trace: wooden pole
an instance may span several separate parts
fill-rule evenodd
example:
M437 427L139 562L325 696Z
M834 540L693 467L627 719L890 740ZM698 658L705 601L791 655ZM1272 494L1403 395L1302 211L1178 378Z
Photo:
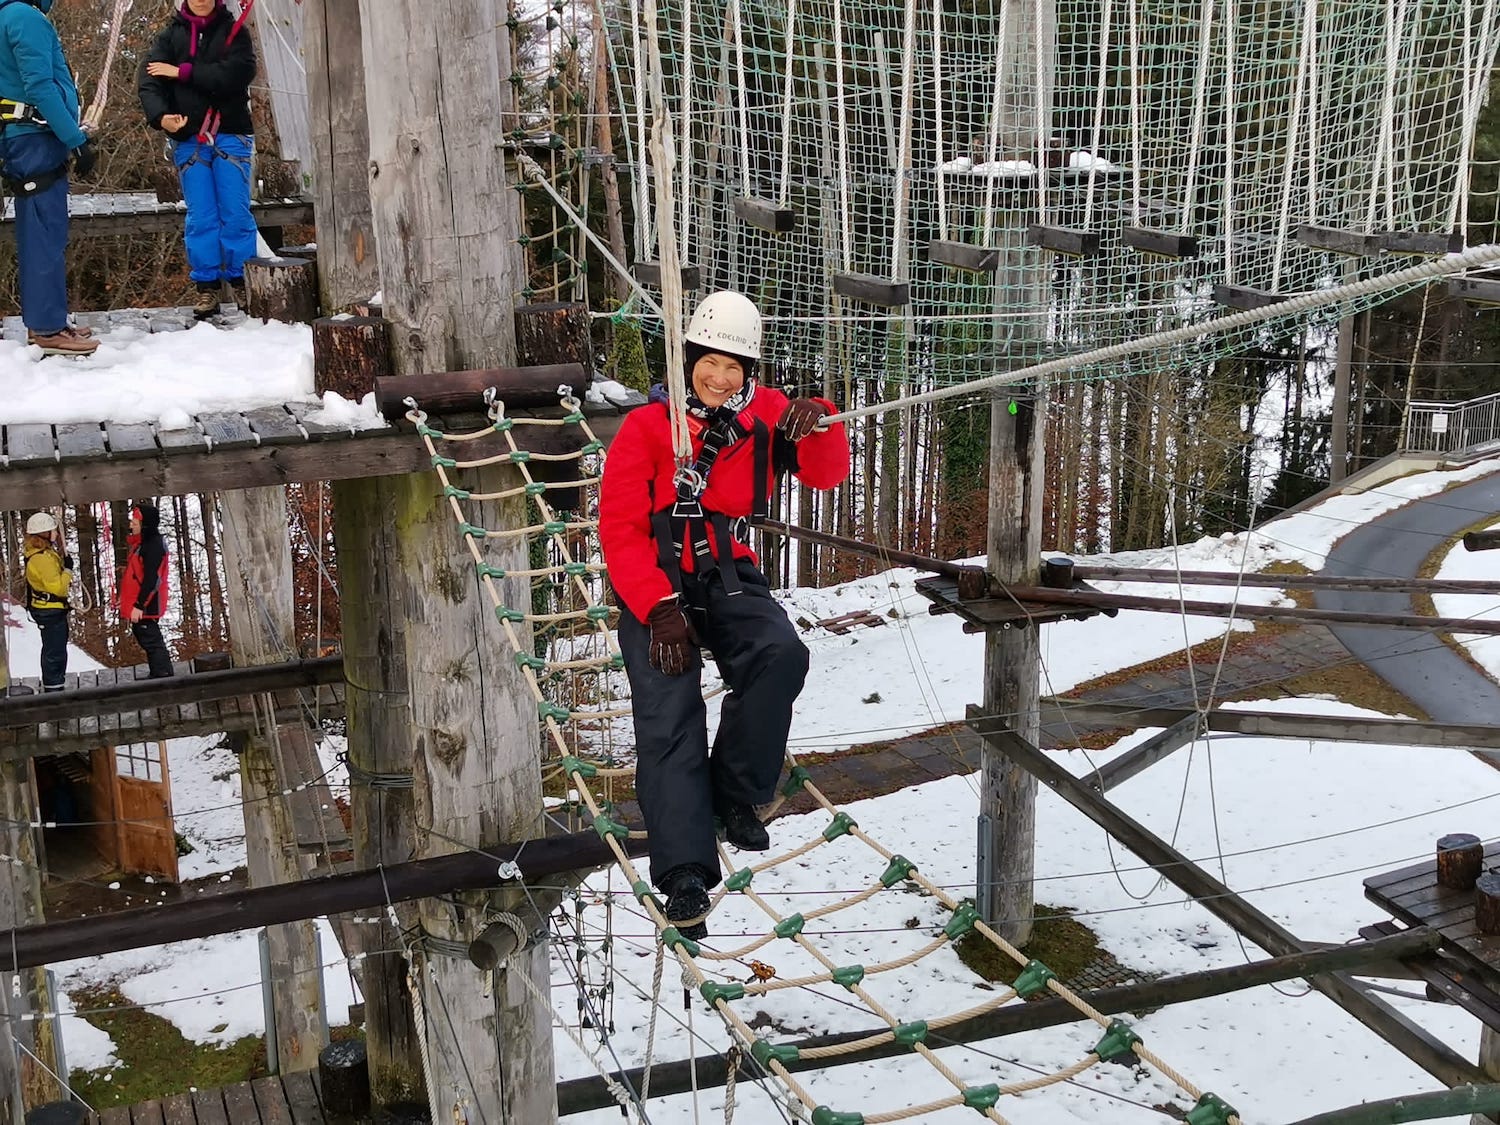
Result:
M296 654L292 556L286 531L288 520L284 487L226 491L220 497L232 654L239 665L253 665L283 661ZM256 887L299 882L302 878L296 828L288 798L283 795L290 782L285 762L294 759L290 742L313 740L304 723L270 724L237 737L250 885ZM275 1028L266 1028L267 1036L275 1035L281 1073L314 1069L327 1034L322 1015L322 976L314 922L305 920L267 927ZM306 758L316 761L316 750L309 746Z
M1032 399L1001 392L991 406L987 551L990 573L1003 584L1037 583L1041 542L1043 463L1045 447L1045 387L1037 386ZM1032 932L1036 780L987 741L983 746L976 882L979 911L1011 943L1024 947ZM1004 32L1011 88L1039 92L1022 107L1011 107L1001 130L1033 147L1050 135L1051 100L1049 90L1056 19L1054 0L1040 0L1034 5L1012 5ZM1024 363L1040 336L1047 291L1043 258L1025 246L1027 211L1011 211L996 233L1008 243L997 293L997 331L1007 335L1005 351ZM1034 744L1039 737L1039 640L1036 628L989 631L985 637L984 709L1015 716L1016 733Z
M376 293L380 283L369 191L369 144L359 0L304 0L303 43L307 77L309 122L314 159L312 183L319 254L318 278L323 308L332 314Z
M629 261L625 239L619 182L614 159L615 152L612 132L613 108L610 85L608 40L603 17L603 5L592 5L592 28L595 71L594 116L598 146L603 156L603 162L600 170L605 206L606 233L611 252L618 262L625 263ZM611 267L605 270L606 293L618 307L630 294L626 281Z
M0 983L0 1112L7 1125L21 1125L26 1110L64 1097L61 1085L44 1068L57 1071L57 1054L53 1019L45 1018L50 1012L45 965L20 970ZM6 859L0 865L0 926L14 927L38 924L43 920L41 864L35 829L29 827L40 820L29 760L0 762L0 846ZM8 645L4 628L0 628L0 696L10 687Z

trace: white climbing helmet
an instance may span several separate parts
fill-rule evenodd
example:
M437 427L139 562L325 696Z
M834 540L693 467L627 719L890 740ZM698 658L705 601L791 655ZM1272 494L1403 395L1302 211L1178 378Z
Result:
M37 512L28 518L26 525L26 534L31 535L46 535L56 530L58 525L56 519L50 514L46 512Z
M684 336L684 340L712 351L759 361L761 355L762 322L760 312L754 302L740 292L725 290L709 294L695 309Z

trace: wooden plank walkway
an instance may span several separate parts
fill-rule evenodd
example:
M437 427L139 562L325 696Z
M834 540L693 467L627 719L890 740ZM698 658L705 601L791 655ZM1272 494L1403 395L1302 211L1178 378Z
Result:
M87 1125L322 1125L326 1121L316 1072L300 1072L292 1074L264 1077L215 1089L197 1089L128 1107L111 1107L97 1115L87 1114Z
M1500 991L1500 937L1479 933L1474 918L1475 892L1449 889L1438 885L1435 856L1428 860L1367 878L1364 883L1366 897L1386 910L1394 917L1412 926L1426 926L1440 933L1444 940L1443 947L1473 970L1480 983L1489 991ZM1482 868L1489 871L1500 864L1500 841L1486 846Z
M70 235L80 237L168 232L181 232L186 210L183 202L159 202L154 192L126 192L122 193L74 193L69 195ZM277 228L294 225L308 225L314 223L314 206L311 200L293 198L251 201L251 211L259 228ZM13 238L14 224L14 201L7 196L0 217L0 237Z

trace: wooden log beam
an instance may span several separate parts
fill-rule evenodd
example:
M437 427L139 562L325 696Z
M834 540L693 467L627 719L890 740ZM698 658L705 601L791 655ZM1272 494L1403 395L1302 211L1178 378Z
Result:
M1467 551L1479 551L1500 548L1500 530L1483 530L1466 533L1463 537L1463 543Z
M1500 1084L1465 1085L1446 1090L1406 1095L1400 1097L1368 1102L1318 1114L1298 1121L1293 1125L1381 1125L1457 1117L1466 1114L1486 1114L1500 1109Z
M1085 781L1102 794L1110 790L1196 739L1200 728L1200 715L1192 713L1097 769Z
M511 843L486 844L482 848L372 869L310 879L296 884L238 890L165 904L0 931L0 972L238 931L355 910L364 910L432 896L502 886L501 866L514 863L522 880L535 881L569 872L599 868L613 863L613 855L597 833L584 832ZM625 847L632 856L646 854L646 840L631 838Z
M1383 961L1420 956L1435 949L1441 940L1435 931L1415 929L1387 938L1277 957L1138 984L1111 987L1079 993L1084 1000L1105 1015L1154 1009L1285 981L1358 968ZM960 1022L929 1036L928 1046L976 1042L1080 1021L1084 1018L1067 1001L1051 998L1010 1006ZM616 1104L600 1076L569 1080L558 1084L559 1115L576 1114ZM911 1049L893 1042L826 1059L792 1059L785 1064L790 1072L798 1072L909 1055ZM664 1096L692 1089L689 1060L655 1062L651 1070L651 1093ZM887 1027L803 1039L792 1044L802 1051L854 1042L888 1032ZM696 1059L698 1088L723 1087L728 1073L723 1054ZM642 1067L614 1076L638 1090ZM746 1063L738 1077L751 1081L761 1076Z
M1307 952L1295 935L1069 772L1061 763L1012 731L1005 720L987 716L971 706L968 721L978 735L997 746L1009 762L1031 774L1194 899L1210 913L1273 955ZM1420 1067L1450 1086L1485 1080L1484 1073L1437 1038L1371 992L1366 986L1344 975L1331 974L1314 977L1309 983Z
M69 216L69 237L126 236L162 233L182 233L186 210L172 206L158 211L128 213L80 213ZM300 200L277 200L251 203L251 213L258 227L265 228L311 224L314 220L313 202ZM10 240L14 239L14 218L0 219L0 239Z
M377 406L387 419L403 418L409 408L404 400L411 396L428 414L459 411L470 412L484 409L483 394L492 387L507 407L555 406L559 403L558 387L566 384L580 400L591 383L591 376L581 363L563 363L528 367L498 368L405 376L382 376L373 380Z
M1500 582L1476 580L1434 579L1321 575L1240 574L1233 572L1138 568L1074 563L1073 573L1078 579L1213 586L1236 586L1277 589L1344 589L1407 592L1500 594ZM1495 545L1500 547L1500 532L1497 536Z
M146 680L37 695L19 695L0 698L0 728L64 721L104 713L137 710L144 706L160 707L246 696L265 692L338 683L344 679L342 656L331 656L217 671L200 672L167 680Z
M547 886L525 887L525 899L507 912L516 922L493 922L470 942L468 954L470 961L479 969L490 970L502 965L518 950L534 947L537 937L546 935L549 916L588 873L579 871L551 880Z
M1255 736L1435 747L1500 749L1500 724L1456 724L1411 720L1352 718L1307 714L1214 708L1203 717L1209 731ZM1042 702L1042 725L1047 727L1088 725L1114 728L1171 727L1199 713L1188 709L1146 708L1123 704L1047 699Z

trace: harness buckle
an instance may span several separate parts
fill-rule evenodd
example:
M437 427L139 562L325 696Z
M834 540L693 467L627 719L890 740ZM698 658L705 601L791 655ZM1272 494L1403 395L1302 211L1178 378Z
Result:
M673 476L673 483L680 497L685 495L693 499L700 497L706 488L706 478L690 465L684 465L678 467Z
M747 546L750 542L750 536L753 526L749 517L741 516L728 521L729 530L734 539Z

